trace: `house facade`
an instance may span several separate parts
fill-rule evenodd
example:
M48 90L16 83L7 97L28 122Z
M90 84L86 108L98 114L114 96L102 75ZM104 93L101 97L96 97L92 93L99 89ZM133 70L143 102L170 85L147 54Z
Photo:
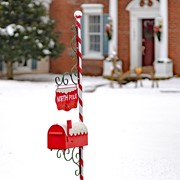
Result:
M179 58L180 54L180 24L178 21L178 8L180 4L180 1L172 0L60 0L53 0L50 6L50 14L57 22L56 28L61 31L61 41L65 43L66 48L63 54L56 60L50 61L50 72L55 73L62 73L70 70L74 63L70 55L72 50L70 45L73 35L71 27L75 22L74 13L77 10L82 10L83 16L81 23L82 33L83 73L84 75L108 75L109 73L111 64L105 60L115 52L122 63L123 72L139 66L145 66L154 64L157 72L157 76L164 77L170 77L174 75L180 75L180 62ZM106 24L112 24L112 38L108 40L106 32ZM161 26L160 32L154 33L154 26Z
M180 1L174 0L52 0L48 0L50 16L56 20L56 30L61 31L60 41L65 44L65 49L61 56L55 60L40 62L37 62L41 64L35 64L35 62L29 62L27 70L31 72L43 72L58 73L60 74L71 71L76 61L71 57L72 51L72 46L71 44L74 33L71 28L73 24L75 24L74 12L78 10L82 11L83 15L81 19L81 29L83 62L82 63L84 75L102 75L106 76L110 75L112 64L109 60L114 52L120 60L124 72L139 66L155 65L157 76L162 77L172 77L174 74L180 76L180 27L178 9L180 5ZM111 25L112 30L111 37L108 39L106 31L107 29L107 25ZM23 71L23 66L20 64L16 65L17 71ZM154 27L158 28L160 26L160 32L154 33ZM2 66L0 66L0 72L2 72Z

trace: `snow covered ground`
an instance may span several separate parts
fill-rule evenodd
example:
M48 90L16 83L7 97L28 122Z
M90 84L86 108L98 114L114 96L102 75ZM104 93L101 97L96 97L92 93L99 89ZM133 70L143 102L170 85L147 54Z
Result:
M151 82L147 80L143 80L144 87L134 88L134 83L130 83L120 88L115 82L115 87L111 89L109 81L100 77L83 77L83 102L84 106L83 110L84 122L88 129L89 145L84 147L84 180L180 180L180 78L174 78L167 80L159 81L159 88L151 88ZM77 168L75 164L56 157L56 151L50 151L47 147L47 132L50 126L57 123L60 124L71 118L74 121L78 121L78 108L67 112L61 111L57 111L54 99L56 87L54 81L55 75L46 74L44 75L32 75L16 76L14 81L0 80L0 180L54 180L75 180L80 178L74 175Z

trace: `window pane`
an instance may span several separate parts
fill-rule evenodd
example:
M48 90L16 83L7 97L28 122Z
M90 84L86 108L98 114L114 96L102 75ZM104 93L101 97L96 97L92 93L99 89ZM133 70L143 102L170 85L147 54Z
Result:
M100 36L98 35L90 35L90 50L93 51L99 52L100 50Z
M91 51L100 52L100 40L101 36L100 32L101 34L100 29L100 16L98 15L90 15L89 18L89 45L90 49L89 50Z
M89 16L89 32L100 32L100 16Z

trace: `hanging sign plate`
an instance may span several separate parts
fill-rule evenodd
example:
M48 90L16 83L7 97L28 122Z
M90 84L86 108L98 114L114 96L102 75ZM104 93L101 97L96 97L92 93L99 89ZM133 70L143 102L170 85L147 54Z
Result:
M78 91L76 86L68 86L70 87L66 86L68 87L58 87L56 90L56 95L55 100L57 107L58 110L63 110L68 111L74 108L77 108L78 98Z

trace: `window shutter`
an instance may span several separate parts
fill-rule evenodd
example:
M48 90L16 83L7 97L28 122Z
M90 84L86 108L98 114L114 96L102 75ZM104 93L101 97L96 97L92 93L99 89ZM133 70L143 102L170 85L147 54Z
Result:
M4 70L3 69L3 64L1 60L0 62L0 71Z
M82 15L81 22L81 46L82 44L81 49L83 55L84 53L84 18Z
M32 60L32 68L33 70L37 69L37 61L33 59Z
M108 40L105 29L106 25L108 22L108 20L109 14L103 14L103 55L108 55Z

